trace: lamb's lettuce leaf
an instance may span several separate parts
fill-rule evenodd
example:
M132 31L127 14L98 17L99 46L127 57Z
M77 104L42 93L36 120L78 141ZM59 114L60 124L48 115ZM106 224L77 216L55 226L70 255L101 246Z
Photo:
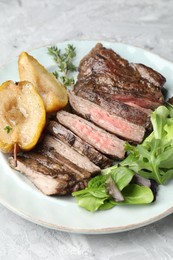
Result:
M103 170L103 174L95 177L88 182L88 187L83 190L75 192L72 194L76 199L79 206L84 208L89 211L93 211L109 209L117 205L126 204L143 204L150 203L154 200L153 194L150 188L141 186L135 184L131 184L131 181L134 175L133 171L125 167L119 166L114 166L108 170ZM115 201L108 191L106 187L106 182L110 177L115 184L122 193L124 200L123 202L119 202Z
M148 204L152 202L154 198L153 191L152 193L151 189L145 186L141 186L136 184L130 184L132 185L128 185L123 191L123 194L125 198L125 201L121 204Z

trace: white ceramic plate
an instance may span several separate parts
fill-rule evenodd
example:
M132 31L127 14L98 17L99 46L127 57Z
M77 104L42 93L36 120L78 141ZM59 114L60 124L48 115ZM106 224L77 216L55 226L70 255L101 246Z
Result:
M84 209L78 207L74 199L70 197L49 197L44 195L40 192L21 174L12 170L8 165L6 158L3 154L0 153L0 201L3 205L24 218L41 225L58 230L79 233L89 233L93 234L121 232L147 225L160 219L168 215L173 212L173 182L169 182L169 184L165 186L160 186L156 202L147 206L117 206L110 210L93 213L85 211ZM155 69L164 75L167 80L166 86L169 96L173 95L173 64L156 55L142 49L119 43L102 42L105 47L111 48L122 56L130 61L142 63ZM18 82L17 59L0 69L0 83L10 79ZM41 63L51 71L55 70L55 65L47 53L47 48L41 48L31 52ZM80 60L96 43L95 41L70 41L76 46L77 51L76 66ZM66 42L57 44L60 48L64 48L69 42Z

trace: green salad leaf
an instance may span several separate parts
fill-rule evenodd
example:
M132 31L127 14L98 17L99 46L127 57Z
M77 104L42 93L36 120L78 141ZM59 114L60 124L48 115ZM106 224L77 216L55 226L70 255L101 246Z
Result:
M102 175L107 175L107 176L111 175L112 178L116 184L119 190L121 191L129 184L132 179L134 175L134 172L131 170L125 167L118 167L118 165L114 165L116 166L110 167L110 169L106 174L106 170L102 170Z
M173 113L173 107L169 104L167 107L163 106L158 107L151 115L151 120L153 127L153 132L146 138L142 144L135 146L137 147L126 144L126 150L129 154L125 160L120 163L123 166L127 167L136 172L140 175L146 178L154 179L158 184L164 184L173 177L173 117L172 119Z
M127 204L143 204L150 203L154 200L153 194L150 188L137 185L136 184L130 183L134 175L133 171L125 167L119 166L114 166L102 171L102 175L97 176L90 180L88 184L88 187L83 190L71 193L76 199L79 206L84 208L89 211L93 211L110 209L116 205ZM112 196L111 197L106 188L106 183L110 176L118 188L122 193L124 200L123 202L118 202L114 200Z
M88 210L89 211L95 211L99 209L99 207L101 207L109 197L109 196L106 191L105 184L107 177L108 176L99 175L90 180L88 184L88 187L83 190L77 191L78 192L73 192L72 194L76 199L78 203L78 205Z
M121 204L148 204L152 202L154 198L153 193L150 188L146 187L147 186L142 186L135 184L130 184L132 185L129 185L123 190L123 194L125 198L125 201Z

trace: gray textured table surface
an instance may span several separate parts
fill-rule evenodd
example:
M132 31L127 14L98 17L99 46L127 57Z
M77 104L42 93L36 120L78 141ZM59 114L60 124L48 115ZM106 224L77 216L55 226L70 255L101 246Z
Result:
M135 0L128 1L122 0L112 0L108 1L104 0L87 0L83 1L77 0L70 1L56 0L0 0L0 64L7 62L22 51L31 49L54 42L70 39L100 39L107 40L111 39L120 42L128 43L148 49L163 56L173 61L173 33L172 29L173 21L173 0L145 0L141 1ZM11 260L16 259L20 260L39 259L77 260L81 259L92 260L96 259L101 260L109 259L124 260L137 259L141 260L152 259L173 259L173 215L170 216L154 224L136 230L118 234L105 235L95 236L70 234L47 229L27 221L13 214L2 206L0 206L0 260Z

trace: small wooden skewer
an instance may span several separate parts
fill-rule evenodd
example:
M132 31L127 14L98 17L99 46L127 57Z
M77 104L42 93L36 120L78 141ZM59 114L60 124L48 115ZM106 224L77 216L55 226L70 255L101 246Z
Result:
M17 143L15 143L14 146L14 152L13 150L14 154L14 167L17 167Z

